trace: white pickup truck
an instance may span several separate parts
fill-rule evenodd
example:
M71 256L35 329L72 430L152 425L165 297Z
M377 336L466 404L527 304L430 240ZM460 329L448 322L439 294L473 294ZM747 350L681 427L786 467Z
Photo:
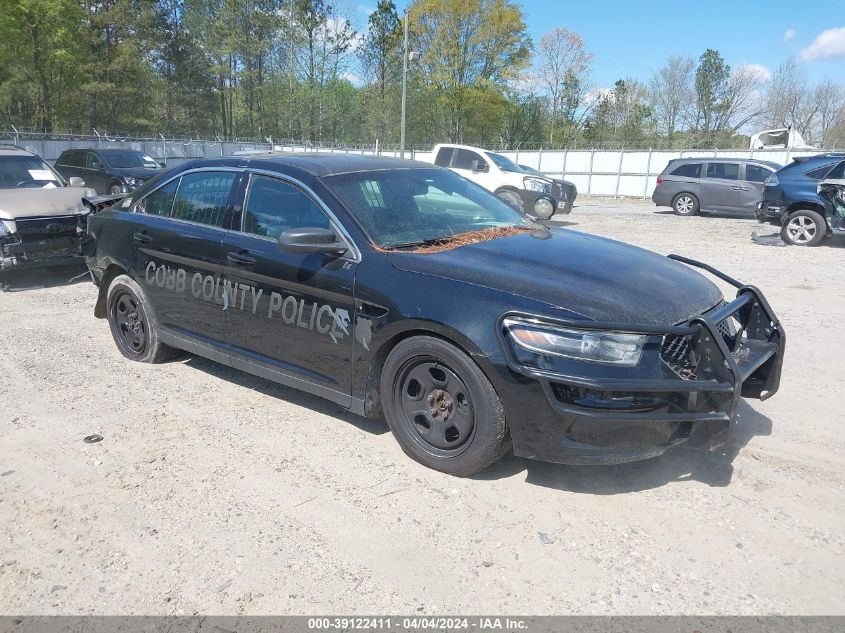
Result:
M577 193L574 185L568 181L550 178L534 170L520 166L505 156L476 147L451 144L438 144L433 149L434 163L439 166L448 168L492 192L519 210L544 220L549 218L556 213L568 214L571 210Z

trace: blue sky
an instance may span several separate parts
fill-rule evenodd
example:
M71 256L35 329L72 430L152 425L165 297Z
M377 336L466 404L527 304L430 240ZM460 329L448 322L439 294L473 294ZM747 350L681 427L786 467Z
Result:
M820 1L816 0L732 0L662 0L640 1L602 0L598 1L526 0L521 3L531 35L536 40L558 25L579 33L594 56L592 78L597 87L610 87L617 78L631 77L645 81L674 53L697 57L707 48L717 49L730 65L758 64L771 71L791 55L799 56L808 78L815 82L826 78L845 83L845 14L841 0ZM809 49L822 31L838 29L826 35L815 47ZM364 7L376 5L374 1L360 2L359 9L365 14ZM408 2L395 0L400 12ZM806 51L807 59L801 59L802 50Z

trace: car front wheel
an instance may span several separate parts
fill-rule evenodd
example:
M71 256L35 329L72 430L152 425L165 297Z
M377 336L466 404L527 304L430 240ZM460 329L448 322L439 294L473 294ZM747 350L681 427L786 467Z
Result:
M495 195L512 207L521 212L524 212L524 205L522 197L515 191L507 189L502 189L504 190L497 191Z
M502 404L492 384L469 356L446 341L431 336L415 336L399 343L388 356L381 377L382 404L389 427L405 453L427 467L456 476L470 476L486 468L502 457L512 446Z
M789 244L800 246L815 246L823 240L826 233L826 224L824 218L817 212L810 210L800 210L791 215L782 229L781 234L783 240Z
M120 185L118 184L112 184L109 189L109 193L113 195L118 195L122 193L122 189Z
M672 206L675 214L681 216L692 216L697 214L700 208L698 199L693 194L687 193L681 193L676 196L672 202Z
M126 358L140 362L154 363L163 362L179 353L160 341L154 316L146 296L140 285L127 275L119 275L113 279L109 287L107 297L107 317L113 338L119 350Z

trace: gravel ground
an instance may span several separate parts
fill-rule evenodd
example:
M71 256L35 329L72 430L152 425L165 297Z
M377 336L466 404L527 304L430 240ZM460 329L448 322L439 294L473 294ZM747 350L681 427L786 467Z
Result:
M116 351L106 323L92 317L95 288L83 278L68 284L76 269L5 277L0 310L0 614L304 614L308 613L711 614L845 614L845 582L843 486L845 479L841 406L845 339L834 329L845 313L844 240L830 240L817 249L765 247L751 242L752 221L725 217L680 218L658 212L647 202L586 199L563 221L573 228L701 259L763 289L784 323L790 340L780 394L767 402L742 403L736 441L718 454L681 449L647 462L604 468L565 467L509 457L474 479L456 479L425 469L405 457L381 421L365 421L325 401L195 358L154 366L129 363ZM105 436L99 444L82 443L91 432Z

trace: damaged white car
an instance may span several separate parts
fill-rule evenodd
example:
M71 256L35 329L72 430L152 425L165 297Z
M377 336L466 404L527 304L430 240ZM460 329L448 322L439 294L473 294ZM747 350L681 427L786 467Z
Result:
M0 272L27 267L39 267L66 264L80 258L79 248L88 211L81 198L97 194L79 178L71 178L68 183L45 161L37 155L17 146L0 144Z

